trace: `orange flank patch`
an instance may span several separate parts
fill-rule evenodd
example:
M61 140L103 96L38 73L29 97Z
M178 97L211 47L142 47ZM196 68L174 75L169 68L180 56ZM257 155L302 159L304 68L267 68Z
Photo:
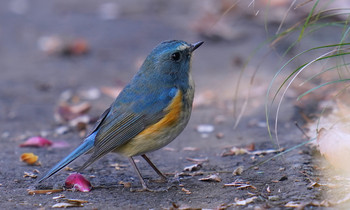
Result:
M162 129L170 126L177 122L180 116L181 111L182 107L182 95L181 91L178 91L178 92L170 104L165 110L167 112L168 112L162 119L155 124L142 131L139 135L146 135L162 130Z

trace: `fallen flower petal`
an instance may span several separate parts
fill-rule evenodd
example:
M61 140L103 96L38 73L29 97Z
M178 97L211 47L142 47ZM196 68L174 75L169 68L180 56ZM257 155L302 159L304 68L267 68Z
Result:
M43 138L39 136L35 136L37 137L32 137L28 139L23 143L18 146L23 147L44 147L51 146L52 144L52 142L50 140Z
M62 141L64 140L60 141L56 141L52 143L52 148L66 148L70 146L70 144L66 141Z
M38 159L38 156L37 156L32 153L23 153L20 158L21 161L26 163L30 165L32 165L36 163Z
M66 180L65 183L66 188L73 188L79 191L83 192L87 192L91 191L92 187L91 183L83 176L81 174L77 173L72 173L74 174L69 175Z

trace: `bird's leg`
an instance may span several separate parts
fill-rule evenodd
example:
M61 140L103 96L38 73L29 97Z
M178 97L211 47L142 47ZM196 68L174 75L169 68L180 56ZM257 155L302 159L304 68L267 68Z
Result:
M142 185L142 189L143 187L142 191L149 191L149 190L139 170L137 167L135 162L132 157L129 157L129 161L130 161L138 176Z
M153 169L161 178L163 181L166 181L167 179L165 175L157 168L145 154L141 155Z

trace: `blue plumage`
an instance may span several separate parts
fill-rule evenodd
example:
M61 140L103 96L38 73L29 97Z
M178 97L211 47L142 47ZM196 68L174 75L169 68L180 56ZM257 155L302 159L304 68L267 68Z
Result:
M90 157L79 170L82 170L101 157L109 152L117 152L129 157L129 158L137 173L144 189L148 189L132 158L134 155L141 155L161 177L166 178L153 164L144 153L146 153L160 148L171 142L185 127L189 119L192 107L194 92L194 85L190 73L192 52L204 42L200 42L192 45L182 41L174 40L164 42L160 44L149 54L138 72L127 86L123 90L109 108L101 115L92 132L79 147L53 167L49 172L38 181L41 182L56 173L81 155L89 151L92 153Z

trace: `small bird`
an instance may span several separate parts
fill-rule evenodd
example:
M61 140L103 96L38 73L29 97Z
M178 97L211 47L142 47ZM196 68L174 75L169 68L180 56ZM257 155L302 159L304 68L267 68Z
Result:
M90 135L86 137L82 144L57 164L50 170L38 181L39 183L52 176L80 156L87 153L91 154L88 160L82 165L78 171L81 171L100 158L110 152L115 152L127 157L134 168L140 180L143 190L149 190L144 180L133 159L134 156L141 155L146 161L163 180L167 180L165 176L151 161L145 154L157 150L165 146L175 139L185 128L189 120L191 114L194 95L194 82L191 75L191 60L193 52L204 43L202 42L192 44L178 40L172 40L163 42L156 46L147 57L137 73L130 82L121 92L108 109L104 112L96 123Z

